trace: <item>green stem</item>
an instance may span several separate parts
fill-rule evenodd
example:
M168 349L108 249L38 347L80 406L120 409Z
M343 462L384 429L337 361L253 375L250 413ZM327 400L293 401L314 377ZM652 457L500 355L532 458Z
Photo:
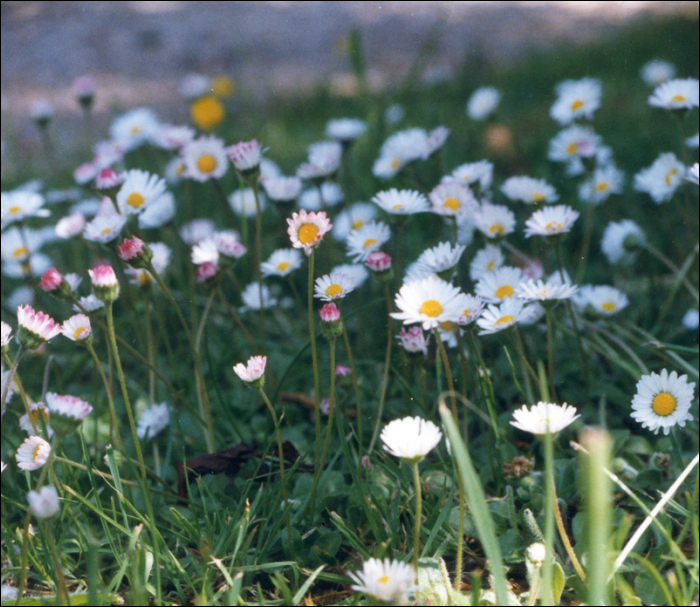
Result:
M321 456L321 464L320 469L322 470L325 464L332 431L332 427L336 404L335 399L335 338L331 338L330 341L330 395L330 405L327 430ZM343 436L338 438L342 440Z
M583 240L581 250L579 256L580 261L577 269L576 278L576 283L580 284L584 276L589 256L594 224L594 209L595 205L592 200L587 202L586 207L586 214ZM557 248L560 246L557 242ZM593 179L591 175L591 180Z
M586 583L586 576L584 571L570 542L564 523L560 508L559 507L555 484L554 486L552 478L552 491L554 511L557 529L558 529L560 537L565 548L577 573L582 581Z
M15 371L14 381L16 381L18 390L30 423L31 424L35 435L39 435L39 432L32 416L29 402L18 373ZM12 362L9 358L6 352L2 352L2 357L4 361L8 366L8 368L12 366Z
M351 375L353 383L353 388L356 402L357 412L358 434L359 452L361 458L362 455L363 436L362 421L362 408L356 370L348 333L345 323L343 323L343 339L351 370Z
M670 270L674 274L681 277L681 281L696 302L700 300L700 295L698 291L685 276L680 275L680 269L665 255L654 246L648 243L644 243L640 246L648 252Z
M554 454L553 437L552 433L548 431L543 437L545 448L545 527L544 531L545 543L545 561L543 565L543 582L542 605L553 605L553 566L555 561L554 548L554 528L555 524L554 507Z
M476 342L473 328L469 327L466 332L468 336L471 349L479 362L481 378L480 386L486 388L482 390L487 407L492 430L497 444L498 453L500 453L500 448L498 445L500 442L500 435L497 417L494 405L495 401L492 383L486 367Z
M391 310L391 301L387 283L383 283L385 300L387 308L387 345L381 391L379 404L376 415L376 421L368 451L368 455L371 455L374 445L379 434L379 429L381 424L383 409L385 401L387 389L390 366L392 345L393 345Z
M95 365L100 374L106 390L108 402L110 419L110 439L114 441L119 451L123 453L124 451L121 440L111 388L98 357L92 344L85 344L92 357Z
M422 508L422 501L420 479L418 467L418 461L412 461L414 485L415 486L416 502L415 524L414 531L414 549L413 562L416 584L418 581L419 554L420 548L420 539Z
M262 254L261 250L262 244L262 221L261 208L259 200L258 184L257 180L252 180L252 187L254 195L256 210L256 232L255 255L255 260L256 274L259 287L259 292L261 305L260 310L260 320L261 340L264 347L266 340L264 308L262 304L263 300L263 285L261 268L262 258Z
M152 370L155 365L155 356L153 336L151 317L151 310L152 306L147 294L144 295L145 303L145 319L146 329L147 351L147 355L149 362L151 365L148 372L148 386L149 404L153 404L155 401L155 375Z
M525 368L534 381L539 390L539 379L536 373L528 361L525 353L524 348L520 334L517 331L517 327L514 326L508 329L508 333L519 356Z
M5 386L3 388L1 404L1 410L4 415L4 409L11 384L18 367L21 358L25 351L25 347L21 344L20 344L17 352L10 368Z
M308 310L309 329L311 349L314 384L315 439L315 474L314 483L308 504L315 509L316 491L321 472L320 468L321 434L320 405L320 385L316 341L316 336L313 307L314 268L315 252L312 248L309 257L308 292L307 304Z
M50 552L54 561L57 578L57 593L60 600L60 604L70 606L70 601L65 578L54 536L52 522L47 520L45 527L49 549Z
M675 458L676 458L679 469L682 471L685 467L678 442L677 428L675 427L671 429L671 441Z
M548 362L548 370L550 395L554 404L558 402L556 394L554 375L553 339L553 325L551 316L552 312L549 307L545 307L545 312L547 327L547 340Z

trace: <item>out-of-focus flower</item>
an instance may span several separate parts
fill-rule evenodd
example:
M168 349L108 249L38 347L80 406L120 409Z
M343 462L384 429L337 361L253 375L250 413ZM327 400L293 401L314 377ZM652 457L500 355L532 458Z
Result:
M683 317L682 322L683 327L687 330L693 331L697 331L700 325L700 312L696 309L689 309Z
M236 190L229 195L228 200L231 209L238 215L243 215L250 218L255 217L257 213L254 190L251 188L247 188L240 190ZM266 201L264 197L259 194L257 199L262 213L266 208Z
M60 511L60 505L57 491L53 485L40 487L39 491L29 491L27 495L27 499L30 509L35 516L40 519L49 519L57 515Z
M155 229L163 226L171 221L175 215L176 209L176 205L174 197L172 193L166 191L147 205L143 211L138 217L138 224L141 229Z
M497 239L513 232L515 225L515 217L512 211L502 205L482 204L475 214L474 219L476 228L489 239Z
M190 107L190 115L193 122L197 127L203 131L211 131L217 127L225 118L225 110L223 105L214 95L205 95L193 101Z
M242 381L246 382L250 386L248 387L257 388L262 387L264 380L264 374L267 360L267 356L252 356L247 362L247 366L244 366L243 363L239 363L233 367L234 371Z
M341 241L345 240L353 230L358 230L368 223L376 218L377 212L377 208L375 204L361 202L354 204L348 208L340 212L335 219L332 233L335 239Z
M210 179L220 179L227 171L229 161L223 141L213 136L206 136L194 140L184 145L181 152L186 167L185 177L204 183Z
M320 277L316 279L314 289L315 293L314 297L319 298L324 301L332 301L342 299L355 288L354 280L346 275L341 273L333 273Z
M698 163L696 163L691 167L689 169L686 178L689 181L697 185L700 185L700 168Z
M376 222L372 221L355 230L351 231L346 240L346 244L349 256L354 258L354 261L365 261L368 255L379 250L391 238L391 232L389 226L382 222Z
M248 175L258 170L263 150L256 139L246 142L240 142L226 149L227 154L237 170L243 175Z
M149 438L153 438L160 432L167 427L170 421L169 409L167 403L164 402L159 404L154 404L142 412L137 424L137 436L142 440Z
M477 184L482 192L486 190L490 187L492 180L493 168L493 164L485 159L477 162L463 164L454 169L450 177L464 184Z
M23 221L30 217L36 216L47 217L50 211L43 209L45 200L43 196L34 192L20 189L8 192L2 192L0 195L0 213L2 229L11 223Z
M417 587L414 583L415 579L415 573L410 565L388 559L382 560L371 558L364 562L362 571L347 574L355 582L352 589L365 594L372 599L387 604L399 604L417 591Z
M86 222L85 217L80 213L73 213L60 219L55 226L55 232L58 237L64 239L68 239L77 236L82 232Z
M676 79L664 82L657 87L649 98L648 101L651 106L672 110L691 109L699 106L699 83L698 79L692 78L686 79Z
M686 167L677 158L674 153L661 153L650 167L642 170L634 176L634 190L645 192L658 204L669 201L673 196L676 190L683 182L683 178L686 173Z
M585 78L580 80L567 80L560 83L555 88L558 98L550 110L550 114L559 124L566 125L579 118L591 119L594 111L600 106L600 100L602 89L600 81L593 78Z
M569 232L574 223L580 214L567 205L558 205L551 207L547 207L537 211L526 221L526 227L525 234L527 238L536 235L548 237L560 235Z
M468 213L473 214L476 210L478 206L475 198L471 190L467 185L455 180L440 183L430 192L429 197L432 206L431 211L437 214L450 217L456 217L464 215Z
M619 222L610 222L605 229L601 242L601 249L611 264L630 264L634 259L639 247L644 245L646 241L644 233L638 225L632 220L626 219Z
M389 190L380 192L371 200L386 212L393 215L409 215L429 210L429 204L426 198L419 192L412 190L398 190L394 188Z
M110 133L111 139L117 143L125 152L136 148L150 140L157 132L160 127L159 121L155 113L151 109L143 107L135 109L125 113L114 121L110 128Z
M425 335L422 328L418 326L414 326L407 329L406 327L402 327L398 336L395 337L397 338L406 352L410 354L415 354L419 353L426 357L427 353L427 349L430 342L430 335Z
M475 288L476 293L487 303L497 304L508 298L513 297L523 280L523 276L522 271L518 268L505 266L484 274L478 281Z
M422 264L432 272L440 275L454 269L466 248L465 246L457 244L453 248L450 242L442 242L435 246L424 251L418 259L418 263Z
M494 271L502 266L504 262L504 257L500 247L501 246L489 244L476 253L470 264L470 277L472 281L478 281L486 274Z
M261 264L261 272L264 277L275 276L279 276L283 277L288 275L293 271L301 267L302 263L302 256L299 250L295 249L279 249L274 251L267 261Z
M668 62L661 60L652 60L644 65L640 70L640 75L642 79L647 85L655 87L665 82L674 78L676 71L674 65Z
M297 199L301 192L302 186L302 180L297 177L290 177L281 176L263 179L261 182L269 199L275 202L288 203L292 203Z
M278 302L277 298L272 297L271 293L266 285L262 285L262 290L258 283L250 283L241 294L244 304L240 311L252 311L270 308L276 306Z
M338 140L343 143L348 143L353 141L360 137L367 129L367 125L365 121L358 119L346 118L334 119L329 121L326 126L326 135L332 139Z
M37 348L57 335L61 332L61 325L55 322L51 317L40 311L36 311L29 305L17 307L18 333L18 341L24 347L32 350Z
M485 310L477 321L477 325L481 328L480 335L491 334L507 329L516 324L529 318L533 309L528 305L524 305L524 302L515 297L511 297L504 300L499 306L491 305Z
M127 216L115 213L106 215L98 215L90 222L86 224L83 233L83 237L88 240L105 244L114 240L119 237L120 233L127 221Z
M592 286L586 285L580 289L578 293L573 299L578 308L582 310L586 310L590 307L597 315L610 316L618 313L629 305L629 300L626 294L610 286Z
M527 204L552 203L558 200L558 196L555 189L544 180L523 176L515 176L507 179L501 187L503 194L511 200L516 200L521 201Z
M316 211L328 207L334 206L342 202L344 198L342 189L336 182L326 181L320 185L320 190L316 187L303 191L299 197L298 202L299 207L309 211Z
M478 121L486 120L496 109L501 99L501 93L496 89L492 87L480 87L473 93L467 103L466 110L468 116L472 119Z
M614 164L610 163L603 166L598 167L594 170L592 178L582 183L579 189L579 196L582 201L594 204L599 204L607 199L611 194L621 194L623 190L624 180L624 174L616 168Z

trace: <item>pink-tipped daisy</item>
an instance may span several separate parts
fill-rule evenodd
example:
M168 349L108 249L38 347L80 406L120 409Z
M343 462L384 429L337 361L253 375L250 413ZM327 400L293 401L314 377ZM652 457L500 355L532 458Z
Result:
M47 461L51 451L50 443L38 436L30 436L20 446L17 451L16 458L18 466L21 470L28 471L32 471L37 469L44 465Z
M288 218L287 222L289 226L287 231L294 248L303 248L306 254L309 255L313 249L320 244L324 235L333 227L325 212L312 212L308 213L303 209L298 213L293 213L292 218Z
M267 356L252 356L247 362L247 366L244 366L243 363L239 363L233 367L233 369L240 379L248 384L252 384L255 387L262 386L262 382L264 381L264 374L267 360Z
M79 313L71 317L63 323L61 333L64 336L72 341L85 342L89 340L91 336L91 325L89 317L81 313Z
M51 317L40 311L36 311L29 305L26 305L17 307L17 316L19 329L18 340L25 347L31 349L35 349L45 342L53 338L61 332L61 325L55 322Z

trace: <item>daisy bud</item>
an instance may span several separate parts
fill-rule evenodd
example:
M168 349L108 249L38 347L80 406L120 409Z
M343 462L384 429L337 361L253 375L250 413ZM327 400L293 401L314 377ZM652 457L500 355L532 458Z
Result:
M46 129L54 116L54 108L52 104L46 100L42 99L34 103L30 110L31 117L39 129Z
M45 464L50 454L51 450L50 444L45 440L38 436L31 436L24 441L17 451L16 458L18 466L21 470L28 471L36 470Z
M211 262L205 262L198 265L196 271L196 282L200 283L204 283L208 282L212 279L217 276L219 271L219 267L215 264Z
M530 564L535 568L540 568L544 562L546 555L546 550L544 544L537 542L529 546L526 553L528 564Z
M27 499L30 509L35 516L40 519L49 519L60 513L60 506L57 492L54 486L44 486L38 491L30 491L27 495Z
M342 322L340 318L340 311L334 303L328 303L320 310L321 324L322 331L327 338L334 339L342 333Z
M68 299L72 292L71 286L57 270L53 266L43 274L39 286L40 289L52 295L58 299Z
M335 377L338 382L339 386L348 386L352 385L351 372L350 368L339 364L336 366L335 373Z
M108 167L100 170L95 179L95 187L100 194L114 200L124 181L124 176L119 174L113 169Z
M3 322L1 324L1 341L2 353L4 354L8 347L12 331L12 329L7 323Z
M88 271L91 279L94 295L100 300L106 303L112 302L117 299L119 292L119 283L112 267L108 265L100 265Z
M64 322L61 331L64 336L72 341L81 342L86 345L90 344L92 340L91 325L89 317L81 313L80 313L73 316Z
M234 366L233 369L240 379L244 381L251 389L261 389L264 384L264 374L267 360L266 356L252 356L247 363L247 367L240 363Z
M51 428L60 436L67 436L75 431L80 425L85 417L92 411L92 407L87 403L76 397L69 395L60 395L53 393L46 393L46 402L50 412Z
M397 338L408 355L409 359L422 362L427 353L430 340L430 336L426 337L421 327L415 326L408 329L402 328Z
M255 139L248 142L241 142L226 149L228 155L235 167L244 178L251 180L256 179L260 172L259 168L262 151L259 143Z
M125 238L121 245L118 248L118 253L120 258L134 268L139 269L146 269L151 265L151 261L153 257L153 253L149 247L138 237L134 236L131 240Z
M381 282L387 282L393 278L393 272L391 266L391 256L381 251L376 251L369 254L365 262L367 266L373 273L376 278Z
M79 103L84 110L89 110L93 104L95 92L95 83L91 76L85 75L75 79L73 83L73 90Z
M61 329L61 325L57 323L50 317L42 312L35 312L31 305L18 306L17 315L19 328L18 341L25 348L33 350L37 348L60 333Z

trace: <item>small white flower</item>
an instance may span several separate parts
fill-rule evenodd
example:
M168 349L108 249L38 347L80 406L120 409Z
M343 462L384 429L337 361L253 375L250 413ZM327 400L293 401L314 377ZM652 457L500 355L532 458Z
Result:
M90 295L79 298L78 302L82 308L88 312L93 312L104 307L104 302L98 299L94 294L90 294ZM77 312L81 311L77 305L73 305L73 310Z
M302 185L302 180L297 177L276 176L263 179L261 182L269 199L276 202L291 202L296 200L301 193Z
M435 246L424 251L418 259L418 263L423 265L433 272L439 274L455 267L467 247L458 244L453 248L450 242L442 242Z
M223 141L211 135L201 137L184 145L181 152L186 167L185 176L200 182L205 182L212 178L219 179L227 172L229 161Z
M579 309L585 310L590 306L598 315L609 316L616 314L629 305L629 300L626 294L610 286L588 286L588 285L579 289L579 293L572 299Z
M515 427L523 431L538 435L544 435L548 433L555 434L561 431L567 427L580 417L575 407L566 404L560 405L542 402L539 402L530 408L524 405L513 413L514 421L509 422Z
M417 213L424 212L429 210L429 204L424 195L414 190L399 190L393 188L389 190L380 192L371 200L386 212L393 215L409 215Z
M79 235L83 230L86 223L85 217L80 213L73 213L60 219L55 226L55 232L58 237L64 239L68 239Z
M682 322L683 327L687 330L693 331L697 331L700 325L700 312L696 309L689 309L683 317Z
M516 294L519 298L530 302L537 301L549 301L565 299L570 299L578 290L577 286L566 283L561 284L561 281L549 281L545 283L541 280L536 280L531 279L526 282L521 283L516 290Z
M454 169L450 177L464 184L478 184L479 188L484 191L490 187L492 181L493 165L490 161L482 160L476 162L463 164Z
M116 199L119 206L127 214L134 214L141 213L152 203L164 194L166 190L166 185L164 180L157 176L142 170L133 169L123 174L124 180L122 185L116 196Z
M614 164L610 163L603 166L598 166L594 171L592 178L582 183L579 189L579 196L582 201L597 205L603 202L613 194L621 194L623 190L624 180L624 176L623 172L617 169Z
M416 591L418 587L414 584L415 578L415 573L410 565L388 559L382 560L372 558L364 562L362 571L347 574L355 582L352 589L365 594L376 601L381 601L388 604L398 604L406 599Z
M687 180L697 185L700 185L700 168L698 163L696 163L688 169L688 173L686 177Z
M79 313L71 317L67 320L63 322L61 332L64 336L72 341L83 341L89 338L91 334L91 325L89 317L81 313Z
M470 188L465 183L454 180L439 183L429 194L429 199L432 205L431 211L437 214L450 217L460 217L466 214L473 214L476 210L478 205L474 196Z
M185 243L189 245L193 245L200 241L213 236L216 230L216 227L213 221L208 219L195 219L183 226L180 231L180 236Z
M700 145L700 133L696 133L695 135L687 138L686 141L686 145L690 148L697 149Z
M105 244L118 238L122 229L125 225L127 221L126 215L112 213L108 215L98 215L90 222L86 224L83 233L83 237L88 240Z
M376 177L387 179L396 175L406 164L422 158L427 146L428 133L424 130L419 128L413 128L394 133L385 141L380 150L379 157L373 167L373 173Z
M342 264L335 267L331 270L331 274L344 274L352 280L356 288L359 288L369 277L369 271L366 266L359 264Z
M542 179L537 179L526 176L515 176L507 179L502 186L501 190L505 196L514 201L516 200L521 201L527 204L552 203L557 201L559 197L554 188Z
M58 495L54 486L51 485L42 487L39 491L30 491L27 495L27 499L30 509L35 516L40 519L49 519L57 515L60 511L60 505Z
M209 263L218 264L219 256L219 251L213 238L209 238L199 242L192 247L191 260L195 265L199 265L203 263Z
M501 99L501 93L496 89L492 87L480 87L473 93L467 103L466 110L468 116L472 119L477 121L481 121L485 119L495 111Z
M231 259L239 259L247 253L247 249L239 240L239 234L234 230L224 230L215 233L213 239L219 253Z
M650 86L658 86L664 82L672 79L675 75L676 71L674 65L668 62L660 60L652 60L644 65L640 70L640 76L645 83Z
M125 151L132 150L153 138L161 127L157 117L153 110L144 107L132 110L122 115L113 122L110 128L110 133L111 139L115 142Z
M683 182L686 171L685 167L676 157L674 153L661 153L652 165L636 174L634 178L634 190L648 193L657 204L669 201L673 196L676 190Z
M308 213L302 208L299 213L293 213L291 218L287 218L288 227L287 232L294 248L303 248L306 254L310 256L311 250L320 244L325 234L332 229L332 225L325 212L312 212Z
M344 200L344 196L341 188L336 182L326 181L320 185L320 194L318 188L314 188L303 191L299 197L298 206L309 211L316 211L321 210L324 206L327 207L335 206Z
M277 298L273 298L267 286L262 284L262 291L258 283L250 283L241 294L244 304L240 311L252 311L270 308L276 306L278 302Z
M567 205L558 205L551 207L547 207L537 211L526 222L525 236L528 238L534 235L545 236L551 236L563 234L569 232L574 223L580 214Z
M355 284L351 277L341 273L333 273L320 277L316 279L314 288L315 294L314 296L328 302L342 299L355 288Z
M447 282L435 277L430 277L425 279L404 284L395 298L395 303L401 312L391 314L392 318L402 321L406 324L421 323L425 330L435 328L442 322L448 321L457 322L464 309L468 307L467 296L456 287Z
M502 205L494 205L485 203L475 212L474 221L477 229L489 239L500 238L514 231L515 223L515 217L512 211Z
M252 188L246 188L242 190L236 190L229 195L228 199L231 209L238 215L244 215L249 218L255 217L257 213L254 192ZM266 202L264 197L259 194L259 202L261 213L266 209Z
M470 265L470 277L472 281L478 281L486 274L494 271L503 266L505 260L499 245L488 244L476 253Z
M50 212L42 208L45 201L43 196L33 191L19 189L11 192L2 192L0 195L0 213L2 229L12 223L22 221L30 217L36 216L47 217Z
M380 436L384 444L384 449L394 456L410 460L422 459L426 455L440 442L442 435L438 427L430 421L417 417L407 417L390 422L384 427Z
M163 226L171 221L175 215L176 209L176 203L173 194L166 191L146 206L143 212L138 215L138 224L141 229L155 229Z
M261 379L264 375L267 358L266 356L252 356L247 362L247 366L244 366L243 363L239 363L233 367L233 369L240 379L247 383L255 382Z
M611 264L621 263L626 266L634 261L639 246L643 246L646 241L644 233L638 225L632 220L626 219L619 222L610 222L605 229L601 242L601 249Z
M676 79L664 82L657 87L647 101L652 106L671 110L688 109L699 106L699 86L698 79L692 78L686 79Z
M511 297L504 300L499 306L491 305L485 310L477 321L477 325L481 328L480 335L496 333L509 328L512 326L529 318L533 312L531 305L524 305L523 301L515 297Z
M1 323L1 348L5 348L9 343L12 331L12 327L3 321Z
M15 601L17 597L19 592L17 588L8 584L2 584L1 589L1 598L2 602ZM3 472L6 465L3 462Z
M358 230L353 230L347 238L346 243L349 257L353 257L355 262L361 262L365 261L368 255L380 249L391 237L390 227L381 221L377 222L372 221L366 224Z
M513 297L523 279L522 271L518 268L505 266L483 275L476 285L475 289L476 293L488 303L497 304L508 298Z
M234 165L237 171L245 174L258 168L260 163L263 151L256 139L245 142L240 142L226 149L227 154Z
M261 264L261 272L264 277L275 276L279 276L283 277L288 275L293 271L301 267L303 259L300 250L291 248L293 249L279 249L273 252L266 262Z
M296 176L300 178L313 180L331 176L336 173L340 166L342 155L342 145L336 141L325 141L312 144L308 149L308 162L301 165L297 170Z
M457 322L458 325L463 326L469 325L480 317L484 309L484 302L480 296L474 296L468 293L464 302L465 307L462 312Z
M601 144L601 138L590 128L577 125L573 125L561 131L550 141L548 155L549 160L557 162L570 162L577 159L584 158L592 158Z
M580 80L567 80L560 83L555 88L558 98L550 110L550 116L560 124L566 125L579 118L591 119L594 111L600 106L600 100L602 89L600 81L593 78L584 78Z
M368 223L374 220L377 214L377 209L376 205L369 203L359 202L340 212L335 219L332 233L335 239L341 241L345 240L353 230L358 230Z
M36 470L45 464L50 454L51 450L50 444L45 440L38 436L30 436L20 446L17 451L16 458L18 466L21 470L28 471Z
M401 328L400 333L396 337L400 342L405 351L411 354L414 354L419 352L426 356L427 354L427 348L430 342L429 333L426 337L421 327L415 326L408 329L404 327Z
M168 426L170 419L168 404L164 402L159 404L154 404L142 412L137 424L137 436L142 440L155 437L161 431Z
M647 428L656 434L661 428L667 436L673 426L684 427L686 422L692 420L690 409L694 396L695 383L687 383L687 375L679 376L674 370L670 375L667 370L663 369L660 374L652 373L641 378L637 384L637 392L632 401L633 418Z
M358 119L346 118L334 119L329 121L326 126L326 135L331 138L343 142L348 142L353 141L362 135L367 130L367 125L365 121Z

